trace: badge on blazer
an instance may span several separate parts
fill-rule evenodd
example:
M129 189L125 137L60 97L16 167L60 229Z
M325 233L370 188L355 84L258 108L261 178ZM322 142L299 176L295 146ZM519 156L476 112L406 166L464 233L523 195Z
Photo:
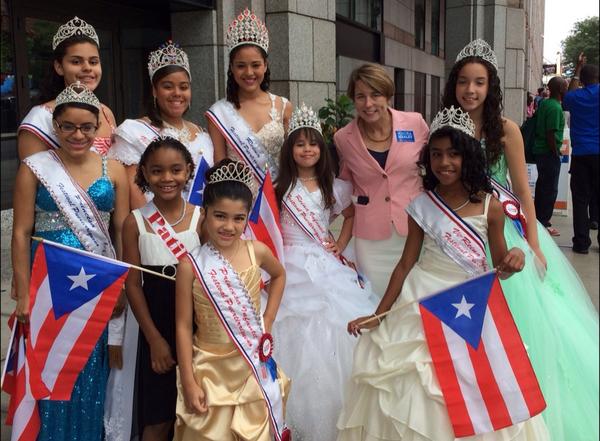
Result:
M399 142L415 142L415 138L414 133L412 130L397 130L396 132L395 130L396 137L396 141Z

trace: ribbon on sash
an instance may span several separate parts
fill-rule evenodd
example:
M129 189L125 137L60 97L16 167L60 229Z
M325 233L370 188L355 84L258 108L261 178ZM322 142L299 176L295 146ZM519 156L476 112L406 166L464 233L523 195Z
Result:
M61 147L54 131L52 124L52 109L43 105L39 105L33 107L25 117L21 123L18 130L25 130L31 132L51 148L56 149Z
M36 176L49 193L74 233L87 251L108 257L115 258L116 254L111 242L109 233L94 203L88 194L71 176L67 171L62 161L53 150L39 152L23 160Z
M489 270L485 250L485 242L474 229L459 216L449 207L444 202L437 194L431 191L426 191L415 198L406 209L407 213L412 217L429 236L433 238L440 248L454 261L469 274L475 276Z
M177 234L169 223L164 218L152 200L144 206L138 209L156 235L161 239L166 247L177 260L181 260L188 252L183 243L177 238Z
M261 346L266 341L260 314L255 308L247 288L226 259L210 244L206 244L197 251L187 254L192 264L194 272L214 310L231 340L251 370L256 379L265 400L273 435L277 441L284 441L289 438L289 431L285 426L283 410L283 400L279 383L275 375L271 372L267 372L267 363L261 360L263 352Z
M502 204L505 215L510 218L520 235L526 238L526 219L522 211L520 202L517 196L508 189L493 178L491 178L491 182L494 194Z
M304 186L297 182L293 187L290 187L284 196L282 201L282 205L301 229L312 239L318 244L322 246L335 239L328 228L328 223L324 216L318 213L323 213L323 209L312 198ZM364 280L357 270L355 264L349 260L340 253L338 258L342 264L352 269L356 274L357 278L356 282L362 288L364 288Z

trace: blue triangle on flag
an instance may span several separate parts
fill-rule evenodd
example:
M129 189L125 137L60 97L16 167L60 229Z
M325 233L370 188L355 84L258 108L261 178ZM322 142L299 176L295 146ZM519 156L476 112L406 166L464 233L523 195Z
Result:
M56 319L77 309L97 296L116 281L124 273L128 270L127 266L115 264L107 261L82 254L49 244L44 242L47 271L54 314Z
M210 167L206 160L202 157L201 157L194 179L189 195L188 200L191 203L198 206L202 206L203 198L203 193L205 186L206 172Z
M262 201L263 189L264 183L263 183L260 188L255 202L249 217L249 221L255 224L257 224L259 220L260 214L260 210Z
M425 299L419 303L428 310L441 321L453 330L466 341L476 350L479 345L490 292L496 275L492 272L469 280Z

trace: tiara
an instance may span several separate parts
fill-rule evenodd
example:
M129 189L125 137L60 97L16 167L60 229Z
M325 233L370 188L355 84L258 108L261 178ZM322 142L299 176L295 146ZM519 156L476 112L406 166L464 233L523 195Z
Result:
M243 12L239 14L237 18L232 21L228 29L225 40L230 51L236 47L241 45L248 44L259 46L266 52L268 52L269 44L269 38L268 31L264 23L252 12L246 8Z
M474 57L481 58L486 61L490 63L498 71L498 63L496 55L490 46L485 40L481 39L477 39L472 41L463 48L457 56L455 63L467 57Z
M73 19L60 26L53 38L52 47L53 51L57 48L60 43L69 38L75 36L80 36L87 37L93 40L99 48L99 39L93 26L90 25L82 19L81 19L76 16Z
M188 57L186 53L175 44L170 41L160 46L157 50L150 53L148 60L148 68L150 79L151 80L157 71L166 66L177 66L182 68L187 72L190 79L191 79L191 75Z
M302 105L294 110L290 119L288 136L294 131L301 128L312 128L316 130L322 134L322 130L319 118L312 108L308 106L303 102Z
M460 108L455 108L452 106L449 108L445 108L437 113L430 126L430 136L438 130L444 127L451 127L461 131L469 136L474 137L475 133L475 125L467 112L465 112Z
M99 109L101 109L101 103L91 90L90 90L83 84L78 81L66 87L57 97L55 101L55 108L62 104L73 103L78 103L90 105Z
M208 184L214 184L219 182L232 181L240 182L248 187L252 193L254 193L253 189L254 185L254 178L250 167L238 161L234 161L223 165L212 172L208 180Z

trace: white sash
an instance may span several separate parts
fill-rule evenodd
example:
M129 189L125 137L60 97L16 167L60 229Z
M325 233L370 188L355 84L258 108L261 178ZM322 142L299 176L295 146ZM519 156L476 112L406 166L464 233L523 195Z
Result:
M426 191L415 198L406 209L407 213L412 217L429 236L433 238L440 248L453 260L470 275L478 275L489 270L485 250L485 243L476 231L441 200L439 196L433 192Z
M86 250L107 257L115 258L116 254L112 245L107 227L103 222L95 205L88 194L69 174L60 158L53 150L39 152L23 160L48 191L69 225Z
M21 123L18 130L26 130L34 134L44 142L51 148L61 148L58 139L55 134L52 124L52 110L44 105L33 106Z
M152 200L144 206L138 209L142 215L148 222L154 232L163 242L167 248L178 261L188 253L184 245L177 237L176 233L170 224L165 220Z
M520 234L525 237L526 235L526 219L522 211L520 202L517 196L493 178L490 178L494 193L501 203L505 214L511 219L515 227Z
M265 363L261 362L259 356L259 344L264 333L260 312L256 311L248 290L228 261L210 244L206 244L188 255L195 273L225 330L254 375L264 397L273 434L277 441L281 441L285 426L283 411L283 401L279 382L265 369Z

